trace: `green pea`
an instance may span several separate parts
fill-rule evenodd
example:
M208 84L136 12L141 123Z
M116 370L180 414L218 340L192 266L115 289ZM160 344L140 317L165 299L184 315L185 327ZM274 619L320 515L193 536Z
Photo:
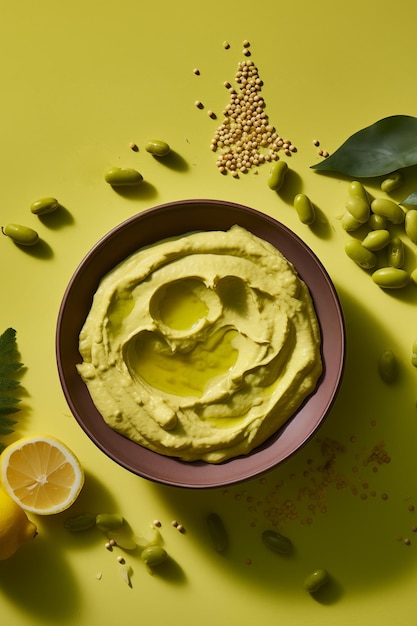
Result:
M378 251L382 249L387 246L390 241L391 236L389 231L381 229L369 232L363 240L362 245L369 250L374 251Z
M30 209L33 214L37 215L41 215L50 213L56 210L60 206L58 200L52 197L46 197L35 201L31 204Z
M299 219L303 224L309 225L315 222L316 215L314 206L308 196L302 193L300 193L295 196L293 203Z
M270 189L277 191L283 186L286 174L288 170L288 164L284 161L279 160L274 162L271 167L267 181L267 183Z
M325 585L329 582L330 578L328 572L324 569L320 568L313 571L305 578L304 583L304 589L310 593L315 593Z
M112 167L106 171L105 176L105 181L114 187L123 186L133 186L139 184L143 179L142 175L134 169L130 168L126 168Z
M106 532L107 531L118 529L122 527L124 523L124 518L120 514L114 513L103 513L96 516L96 524L99 529Z
M24 246L31 246L37 243L39 239L39 236L37 232L31 228L23 225L12 223L10 223L5 226L1 228L3 234L11 238L16 244Z
M88 513L85 513L69 518L64 522L64 527L68 530L72 532L80 532L95 527L96 523L96 516L92 514Z
M387 225L387 220L384 216L371 213L367 223L369 227L373 230L375 230L386 229Z
M399 171L395 171L382 181L380 186L381 190L387 193L391 192L397 188L402 184L403 180L403 174Z
M395 268L402 268L404 264L405 260L405 251L403 241L398 237L393 237L388 245L388 257L389 265Z
M355 180L350 183L348 190L350 196L359 198L369 205L369 198L366 190L362 183L358 181Z
M349 213L349 211L346 211L343 216L341 222L342 227L345 231L350 232L352 232L358 229L362 226L362 223L360 222Z
M371 209L375 214L380 215L384 217L393 224L400 224L404 222L405 215L404 212L398 204L391 200L382 198L375 198L371 203Z
M346 208L351 215L361 223L365 223L369 219L370 213L370 205L361 198L357 196L353 196L349 197L345 204Z
M375 283L382 288L389 289L393 289L402 288L408 285L410 281L410 276L408 272L402 269L393 267L384 267L380 268L373 272L372 278Z
M167 561L168 555L165 549L160 546L148 546L142 551L141 556L142 559L147 566L152 569L162 564Z
M406 213L405 218L405 231L410 240L415 244L417 244L417 209L411 209Z
M364 269L373 269L377 264L377 258L375 254L371 251L364 247L360 241L353 238L348 241L345 246L345 251L348 256L357 264Z
M379 357L378 362L378 370L381 377L384 382L389 383L393 383L397 379L398 375L398 365L397 360L392 350L387 349L382 352Z
M171 150L169 144L163 141L159 140L149 140L145 146L145 150L155 156L161 157L165 156L170 153Z
M228 543L228 537L227 532L221 519L217 513L211 513L206 516L206 522L209 534L210 539L215 549L219 552L224 552L227 547Z
M271 550L280 554L290 554L293 550L293 545L290 539L272 530L265 530L262 534L262 539L265 546Z

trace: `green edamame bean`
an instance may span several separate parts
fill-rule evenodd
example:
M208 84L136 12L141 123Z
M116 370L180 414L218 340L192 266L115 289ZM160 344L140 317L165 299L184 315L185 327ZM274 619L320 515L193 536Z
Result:
M387 221L385 217L384 216L371 213L367 223L369 227L373 230L387 229Z
M215 549L219 552L223 552L227 548L228 542L228 537L227 532L221 519L218 514L212 513L206 516L206 522L208 529L210 539Z
M159 140L149 140L145 146L145 150L155 156L161 157L165 156L170 153L171 150L169 144L163 141Z
M1 228L3 234L11 238L16 244L24 246L31 246L37 243L39 239L39 236L37 232L31 228L20 224L11 223Z
M96 516L92 514L88 513L85 513L69 518L64 522L64 527L68 530L72 532L80 532L95 527L96 523Z
M33 214L38 215L42 215L50 213L56 210L60 206L58 200L52 197L46 197L35 201L31 204L30 209Z
M413 342L412 349L411 362L414 367L417 367L417 339Z
M293 549L293 545L290 539L272 530L265 530L262 534L262 539L265 546L271 550L280 554L287 554L291 553Z
M346 211L343 216L341 222L341 224L343 229L348 232L352 232L358 229L362 226L362 223L360 222L356 219L347 211Z
M358 181L351 181L351 182L348 189L350 196L359 198L367 204L369 205L369 198L366 190L362 183Z
M308 196L302 193L300 193L295 196L293 203L299 219L303 224L309 225L315 222L316 215L314 206Z
M167 561L168 555L165 549L160 546L149 546L143 550L141 554L141 558L148 567L152 569L162 564Z
M267 181L267 183L270 189L277 191L281 188L284 182L286 174L288 170L288 164L284 161L279 160L274 162L271 167Z
M390 241L391 236L389 231L381 229L369 232L363 240L362 245L369 250L374 251L378 251L382 249L387 246Z
M395 171L382 181L380 187L382 191L388 193L397 188L402 184L403 180L403 174L399 171Z
M369 219L370 213L370 205L361 198L357 196L352 196L347 199L345 206L349 213L356 219L361 223L365 223Z
M126 168L112 167L106 171L105 176L105 181L114 187L121 186L131 186L139 184L143 179L142 175L134 169L130 168Z
M417 286L417 268L416 268L411 272L410 277L410 278L413 284Z
M393 237L388 245L388 259L389 265L395 268L402 268L404 264L405 260L405 251L403 241L398 237Z
M101 530L106 532L107 531L118 529L122 527L124 523L124 518L120 514L114 513L103 513L96 516L96 526Z
M391 200L382 198L375 198L371 203L371 209L374 214L380 215L384 217L393 224L400 224L404 222L405 215L403 210L398 204Z
M329 582L330 578L328 572L324 569L320 568L310 573L304 580L304 589L310 593L315 593L325 585Z
M393 383L397 379L398 375L398 365L397 360L392 350L387 349L383 351L379 357L378 362L378 370L381 377L384 382L389 383Z
M410 276L408 272L402 269L394 267L383 267L385 268L380 268L374 271L372 275L372 278L375 283L382 288L389 289L393 289L402 288L408 285L410 281Z
M350 239L345 246L345 251L348 256L357 264L364 269L373 269L377 264L377 258L375 254L371 251L364 247L360 241L356 239Z
M411 209L406 213L405 218L405 231L410 240L415 244L417 244L417 209Z

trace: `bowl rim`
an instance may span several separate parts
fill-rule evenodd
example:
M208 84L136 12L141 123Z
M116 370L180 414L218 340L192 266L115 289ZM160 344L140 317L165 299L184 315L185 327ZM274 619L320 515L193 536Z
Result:
M276 467L305 445L326 418L336 398L344 371L346 338L343 312L336 289L326 269L314 252L301 238L281 222L260 211L241 204L223 200L201 199L186 199L161 204L144 210L119 223L98 240L77 266L64 292L59 309L55 337L56 360L60 383L67 403L75 419L90 439L104 454L129 471L151 481L177 487L198 488L224 487L254 478ZM77 290L81 289L85 302L87 290L89 305L101 278L116 265L115 257L122 261L138 249L167 237L187 233L196 230L225 230L216 223L209 228L202 226L185 230L176 222L170 225L170 232L163 236L153 237L143 228L138 231L145 243L127 244L125 235L132 235L132 229L153 225L156 230L165 228L164 218L184 210L191 224L209 224L214 211L221 223L239 223L256 235L271 241L294 265L301 279L306 282L313 300L322 335L322 351L323 371L316 388L287 422L263 444L247 455L239 456L219 464L212 464L200 461L187 462L174 457L163 456L129 440L109 427L95 408L84 383L75 368L76 353L82 362L77 348L68 341L68 327L72 339L78 338L81 318ZM298 268L293 258L311 261ZM115 249L115 243L121 242L123 250ZM103 260L103 256L109 249L113 252ZM305 419L301 427L296 418ZM312 415L319 405L319 415ZM126 255L124 246L132 250Z

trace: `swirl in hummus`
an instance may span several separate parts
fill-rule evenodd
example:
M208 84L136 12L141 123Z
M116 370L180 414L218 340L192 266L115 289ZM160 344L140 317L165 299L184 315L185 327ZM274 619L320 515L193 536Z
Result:
M102 279L80 336L79 347L83 362L77 366L96 407L109 426L130 439L156 452L188 461L201 460L214 464L247 453L264 442L284 424L315 388L322 370L320 331L310 293L291 263L273 246L236 224L227 231L196 232L158 242L131 255Z

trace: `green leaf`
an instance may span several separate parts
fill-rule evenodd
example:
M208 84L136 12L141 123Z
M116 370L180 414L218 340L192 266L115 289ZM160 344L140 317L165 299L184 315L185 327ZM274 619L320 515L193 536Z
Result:
M21 401L17 394L12 395L10 392L14 392L20 388L20 381L15 379L15 374L22 366L18 359L19 356L16 339L16 332L13 328L9 328L0 335L0 436L8 435L14 432L14 425L18 422L9 416L19 411L18 403ZM0 443L0 453L4 448L6 444Z
M417 206L417 191L415 191L412 193L399 203L399 204L409 206Z
M6 435L10 434L14 432L14 428L12 427L18 422L15 420L2 416L0 420L0 435Z
M0 392L5 391L11 391L17 389L20 385L20 381L19 381L12 379L4 379L0 378Z
M388 174L396 170L417 164L417 118L404 115L396 115L384 118L352 135L331 155L319 163L312 165L311 168L320 171L335 172L357 178L374 177Z

